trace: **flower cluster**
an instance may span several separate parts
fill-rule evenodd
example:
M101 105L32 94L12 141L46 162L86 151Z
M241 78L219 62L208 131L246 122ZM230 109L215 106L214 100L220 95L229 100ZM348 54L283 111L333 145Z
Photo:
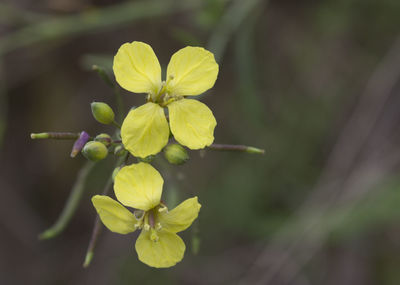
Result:
M113 136L103 132L93 137L84 131L78 133L68 132L31 133L31 139L57 139L75 140L70 156L74 158L80 153L90 161L83 166L76 181L62 213L54 225L39 235L40 239L54 238L64 230L76 210L84 190L84 184L93 169L93 163L103 160L111 154L118 156L114 171L105 185L103 195L92 196L92 202L102 223L111 231L121 234L126 234L141 230L135 246L139 259L147 265L158 268L170 267L182 260L185 250L185 244L177 234L189 227L198 216L201 207L196 196L186 200L170 211L161 199L164 180L156 169L150 164L157 154L162 150L167 161L175 166L185 163L189 158L185 147L195 150L207 147L212 150L239 151L249 153L263 154L265 150L243 145L214 144L214 130L217 123L211 110L204 104L190 96L200 95L214 86L218 75L219 68L212 53L200 47L186 47L173 54L166 70L166 81L161 81L161 66L152 48L143 42L134 42L121 45L114 58L113 69L116 80L122 88L134 93L144 93L146 101L143 105L131 109L121 124L114 118L124 115L121 95L116 85L101 67L94 65L93 70L97 71L103 80L114 89L119 115L115 116L113 109L104 102L92 102L91 108L94 119L102 124L113 125L118 128ZM87 267L91 262L101 222L96 219L83 267ZM106 196L114 180L114 192L117 199ZM130 157L135 158L138 162L129 165Z
M216 121L210 109L202 103L193 99L188 99L184 97L198 95L213 87L218 73L218 66L212 53L200 47L186 47L173 54L167 69L167 81L161 81L161 67L151 47L143 42L123 43L114 59L113 68L117 82L126 90L137 93L146 93L147 103L129 112L121 127L121 136L123 145L133 156L143 158L156 154L167 145L171 132L177 142L191 149L200 149L210 145L214 139L213 133L216 125ZM170 267L182 260L186 246L177 233L188 228L197 217L201 206L196 197L188 199L171 211L161 201L163 180L159 172L149 164L142 162L123 167L115 177L114 188L115 195L119 202L107 196L97 195L92 198L92 202L105 226L111 231L122 234L131 233L137 229L141 230L135 246L139 259L146 264L153 267ZM115 117L101 114L100 119L107 117L110 123ZM123 206L135 209L133 213Z

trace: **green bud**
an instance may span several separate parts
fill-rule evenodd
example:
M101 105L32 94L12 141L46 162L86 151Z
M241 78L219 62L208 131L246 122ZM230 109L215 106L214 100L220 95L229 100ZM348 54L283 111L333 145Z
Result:
M125 154L126 152L125 148L121 145L119 145L115 147L114 150L114 154L117 156L121 156Z
M93 102L92 104L91 102L91 107L92 113L95 119L99 122L106 125L111 124L115 121L114 120L115 115L113 111L110 106L105 103L101 102Z
M87 143L86 144L82 151L83 155L89 160L94 161L98 161L103 159L107 157L108 151L106 147L103 143L95 141L91 141Z
M166 146L164 149L164 155L168 162L172 164L180 165L186 162L189 158L188 154L185 148L178 144L173 144Z
M111 136L105 133L100 133L102 134L97 135L94 140L102 143L107 147L110 146L112 141Z

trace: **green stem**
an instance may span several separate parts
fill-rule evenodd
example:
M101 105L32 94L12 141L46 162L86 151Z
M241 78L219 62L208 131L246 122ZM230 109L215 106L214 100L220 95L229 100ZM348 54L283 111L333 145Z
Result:
M124 118L125 110L124 105L121 93L119 88L116 84L113 88L116 102L117 110L117 117L119 122L122 122L123 116Z
M71 140L78 139L80 135L80 133L62 132L46 132L42 133L31 133L31 139L47 139L66 140Z
M112 123L113 125L119 129L121 129L121 125L114 120Z
M61 233L66 227L69 223L74 214L75 213L81 199L84 191L87 178L91 172L95 164L92 162L88 161L81 169L78 174L77 179L73 187L69 197L61 214L58 219L53 226L45 231L39 235L39 239L50 239L55 237Z
M108 74L103 67L97 65L93 65L92 68L92 70L97 72L100 78L108 85L113 88L115 87L115 85L113 81L111 79Z
M96 65L92 65L92 70L96 71L101 79L109 86L113 89L113 92L115 96L116 103L117 109L117 113L118 121L122 121L122 120L124 113L124 106L121 94L118 85L114 83L114 82L110 77L109 75L103 67Z
M90 264L92 260L94 255L94 251L97 243L97 241L102 229L101 221L100 220L99 215L96 215L96 219L95 220L91 237L88 247L83 265L84 268L87 268ZM102 195L107 195L111 188L111 186L113 181L112 177L112 173L106 183L102 192ZM123 156L119 158L115 166L115 168L119 167L127 162L127 157L128 159L129 155L128 153Z
M222 151L239 151L254 154L264 154L265 152L265 150L250 146L243 145L239 145L219 144L212 144L206 148L209 148L207 149Z

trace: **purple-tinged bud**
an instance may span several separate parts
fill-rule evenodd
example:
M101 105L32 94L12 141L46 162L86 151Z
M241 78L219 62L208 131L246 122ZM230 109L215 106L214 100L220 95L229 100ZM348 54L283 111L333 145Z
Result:
M94 140L97 141L98 141L102 143L107 147L111 145L112 140L111 136L105 133L100 133L102 134L97 135Z
M73 146L70 156L73 158L82 150L86 143L89 139L90 137L88 133L84 131L83 130L80 134L79 138L76 140Z

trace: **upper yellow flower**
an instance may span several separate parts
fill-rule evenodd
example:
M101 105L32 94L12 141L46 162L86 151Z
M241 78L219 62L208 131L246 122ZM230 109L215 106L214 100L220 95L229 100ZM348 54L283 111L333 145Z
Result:
M138 228L142 230L136 242L135 246L139 259L144 263L150 266L159 268L164 267L170 267L182 260L185 250L185 245L181 238L175 234L188 228L197 217L201 206L195 197L186 200L169 212L167 207L160 202L163 184L163 180L158 171L148 164L144 163L139 163L124 167L119 171L115 178L114 191L119 202L107 196L97 195L92 198L92 202L98 213L104 225L111 231L122 234L127 234L133 232ZM136 208L133 214L118 202L126 206Z
M124 120L121 130L122 143L134 156L143 157L158 153L168 143L169 135L169 127L176 140L181 144L193 149L200 149L210 145L214 139L213 132L217 123L212 112L205 104L193 99L185 99L185 96L191 96L198 95L213 87L218 75L218 66L212 53L200 47L186 47L178 51L172 56L167 68L167 81L161 81L161 68L158 60L152 48L144 42L125 43L121 46L114 58L113 68L117 82L126 90L136 93L147 93L148 102L130 112ZM169 126L163 108L167 106L169 115Z

